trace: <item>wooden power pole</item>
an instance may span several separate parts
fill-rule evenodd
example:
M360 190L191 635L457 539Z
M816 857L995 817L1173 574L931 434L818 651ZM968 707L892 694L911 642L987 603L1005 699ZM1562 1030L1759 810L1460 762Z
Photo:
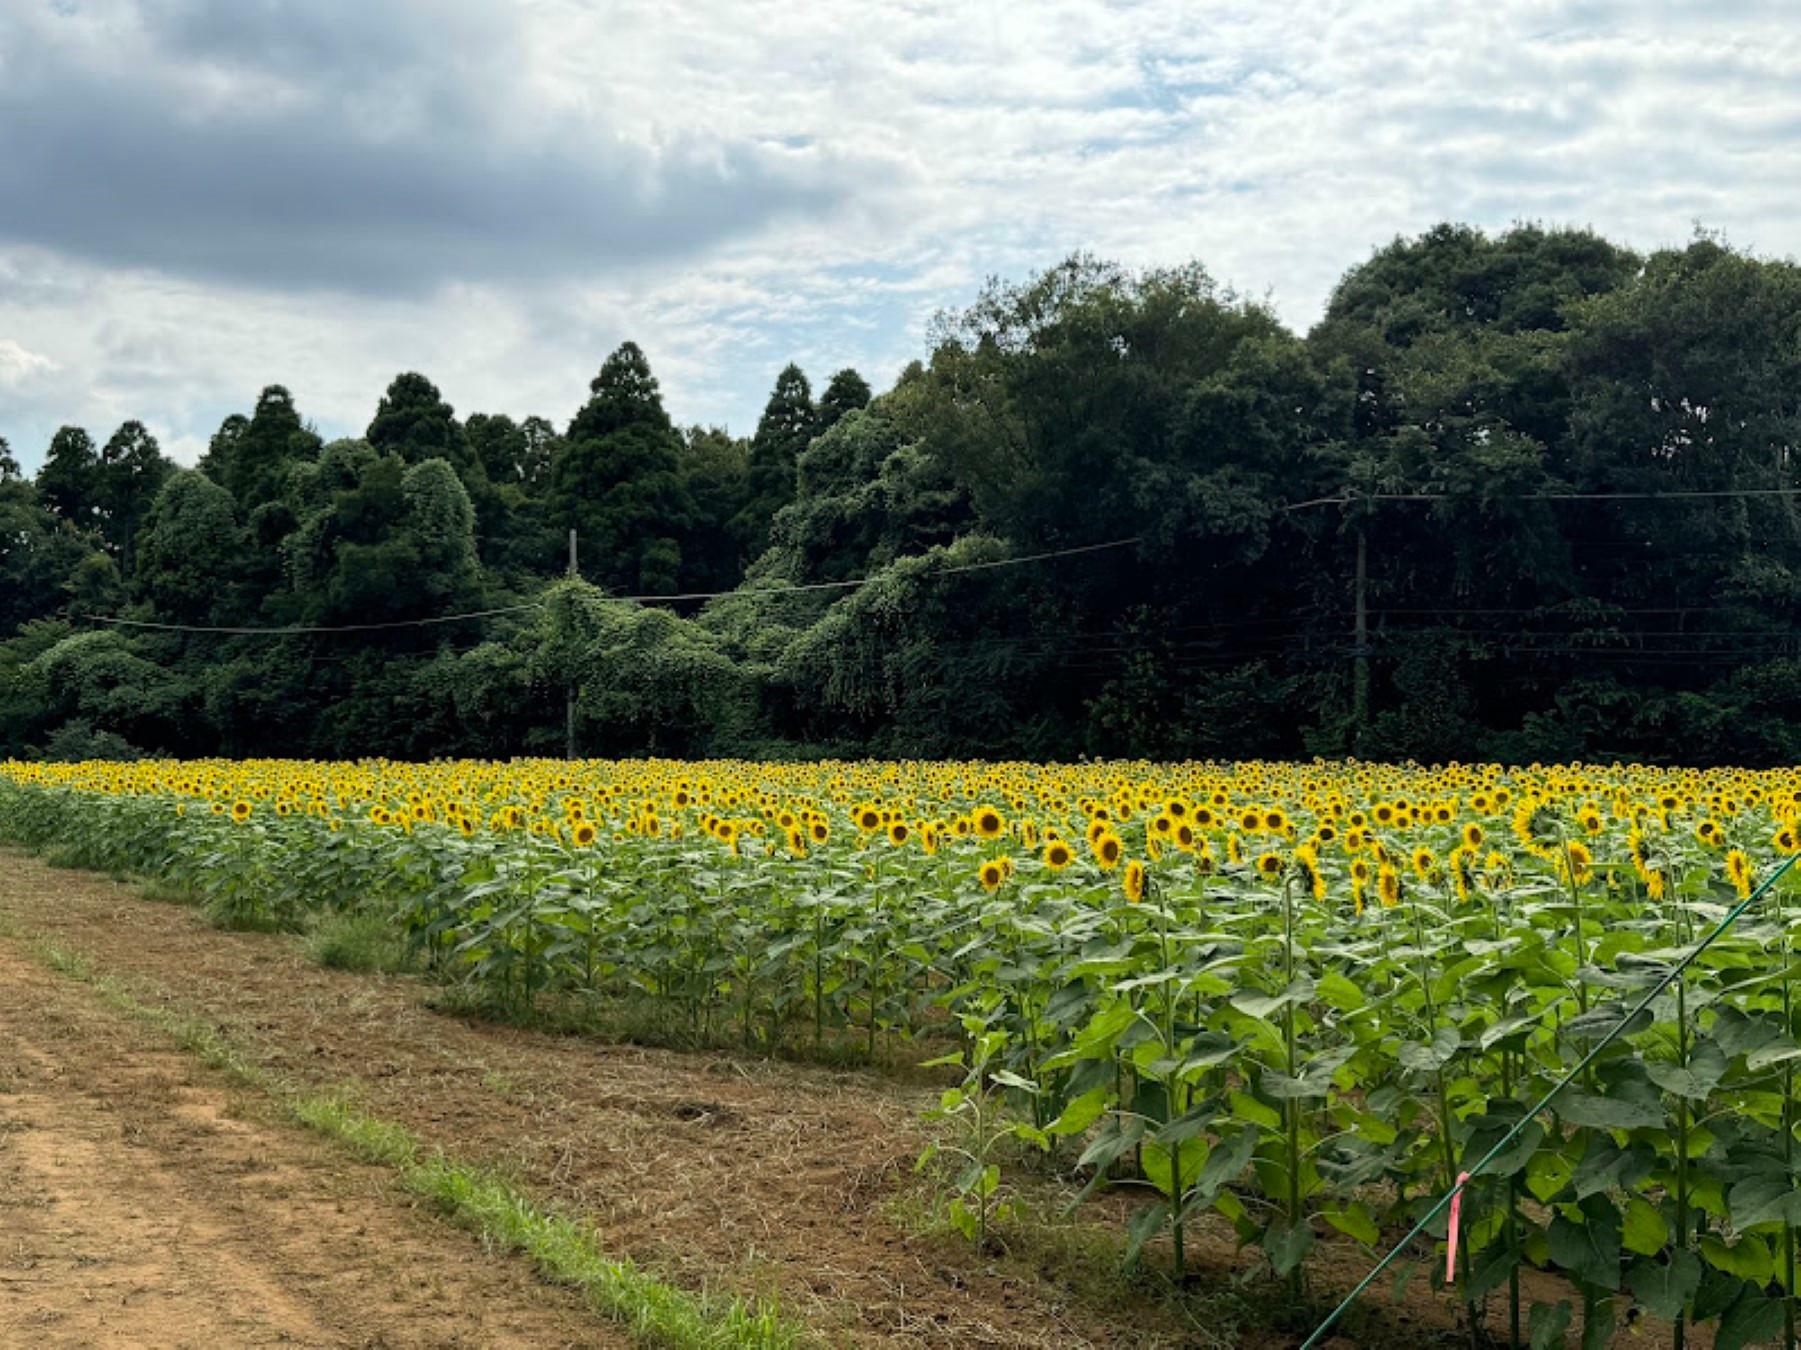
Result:
M566 686L566 739L565 758L572 761L576 756L576 688L572 675ZM573 581L578 575L578 554L577 531L572 526L568 536L568 578Z
M1368 718L1370 697L1370 672L1367 615L1367 538L1364 523L1360 518L1356 527L1354 606L1352 733L1352 749L1359 749Z

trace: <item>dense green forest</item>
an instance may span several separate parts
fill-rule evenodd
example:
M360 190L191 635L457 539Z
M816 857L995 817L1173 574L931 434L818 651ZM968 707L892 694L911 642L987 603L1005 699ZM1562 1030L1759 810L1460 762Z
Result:
M101 443L73 425L57 432L34 479L0 446L0 754L419 756L562 753L568 690L582 754L1255 757L1355 753L1369 758L1794 762L1801 759L1801 489L1801 269L1704 238L1645 258L1586 231L1442 227L1382 249L1342 278L1320 323L1302 337L1195 266L1139 274L1080 256L1022 284L991 283L967 309L940 317L921 356L883 393L846 368L818 388L794 365L782 370L751 438L673 422L644 353L628 342L607 357L568 420L456 413L424 374L395 377L360 438L323 442L282 386L225 420L195 469L176 468L135 420ZM570 529L579 539L580 579L567 577Z

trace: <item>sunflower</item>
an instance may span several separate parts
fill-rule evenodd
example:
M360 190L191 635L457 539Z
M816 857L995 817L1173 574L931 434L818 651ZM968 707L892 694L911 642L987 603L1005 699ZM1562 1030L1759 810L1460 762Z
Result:
M1475 873L1477 850L1466 843L1451 851L1447 859L1455 891L1460 901L1468 902L1475 882Z
M1134 903L1141 901L1145 892L1146 874L1144 864L1135 858L1127 863L1123 874L1122 883L1124 894L1129 902Z
M905 821L897 820L890 823L887 830L887 836L891 844L897 846L905 845L912 831Z
M1073 861L1074 855L1069 845L1061 840L1054 840L1045 847L1043 858L1045 865L1053 871L1061 871Z
M1414 850L1411 859L1411 867L1421 881L1429 883L1435 879L1438 871L1438 861L1430 849L1422 846Z
M1588 848L1579 841L1567 841L1564 847L1561 868L1578 885L1585 884L1593 877L1592 856Z
M1535 797L1527 796L1520 799L1513 812L1512 821L1513 832L1523 848L1534 855L1549 861L1557 856L1551 846L1559 836L1559 827L1556 815L1545 802Z
M1490 851L1484 860L1483 868L1485 883L1489 890L1496 891L1505 886L1511 878L1512 866L1507 856L1498 851Z
M1272 879L1280 875L1284 868L1284 861L1279 853L1267 851L1258 856L1255 862L1255 867L1258 873L1265 878Z
M1392 865L1385 863L1380 866L1378 873L1378 892L1382 905L1389 908L1397 906L1402 899L1402 884L1399 872Z
M1316 902L1323 902L1326 897L1326 882L1319 868L1317 853L1313 845L1305 844L1293 851L1292 860L1304 888Z
M978 878L984 890L991 893L997 890L1005 879L1005 870L999 861L992 860L982 864L978 872Z
M1123 856L1123 843L1118 835L1109 831L1093 841L1092 848L1097 864L1104 870L1110 870L1119 864Z
M1461 831L1461 837L1465 846L1473 851L1479 849L1483 843L1485 838L1484 832L1480 824L1472 821L1466 824Z
M1749 858L1742 850L1734 848L1727 853L1725 863L1727 873L1739 898L1743 900L1750 895L1753 883L1753 868Z
M254 808L250 802L243 799L238 799L231 808L231 815L234 822L242 823L246 821L252 816Z
M977 809L972 818L971 824L975 833L981 838L991 840L1000 837L1005 828L1005 819L998 810L990 806L985 806Z
M591 821L584 819L579 819L572 822L570 837L571 842L575 847L586 849L593 845L597 836L596 826Z

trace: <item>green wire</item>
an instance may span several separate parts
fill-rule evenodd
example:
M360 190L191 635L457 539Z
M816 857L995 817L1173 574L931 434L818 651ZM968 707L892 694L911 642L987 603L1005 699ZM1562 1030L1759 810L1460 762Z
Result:
M1775 871L1724 916L1718 925L1685 956L1665 973L1637 1004L1557 1083L1445 1194L1331 1312L1302 1345L1299 1350L1313 1350L1350 1307L1412 1241L1466 1188L1467 1184L1508 1147L1520 1133L1626 1029L1666 989L1722 934L1801 858L1801 854L1790 855Z

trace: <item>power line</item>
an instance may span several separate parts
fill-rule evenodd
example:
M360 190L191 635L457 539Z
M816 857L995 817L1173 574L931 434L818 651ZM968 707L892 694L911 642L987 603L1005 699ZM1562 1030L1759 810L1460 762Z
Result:
M691 601L734 597L755 597L850 589L866 585L880 578L864 577L839 581L783 584L778 586L742 588L725 591L590 597L596 601L613 601L645 603ZM928 577L950 576L1114 549L1143 542L1141 537L1136 536L1105 542L932 570L924 575Z
M1361 502L1452 502L1477 500L1486 501L1582 501L1675 500L1764 497L1768 496L1801 497L1801 487L1791 488L1598 492L1554 492L1550 491L1496 495L1479 498L1447 493L1350 493L1310 499L1276 508L1283 514L1322 506L1346 506Z
M248 627L238 626L184 625L86 614L72 616L86 621L124 627L161 631L244 636L290 636L397 630L486 618L538 608L542 602L534 601L521 604L455 614L407 620L327 626Z

